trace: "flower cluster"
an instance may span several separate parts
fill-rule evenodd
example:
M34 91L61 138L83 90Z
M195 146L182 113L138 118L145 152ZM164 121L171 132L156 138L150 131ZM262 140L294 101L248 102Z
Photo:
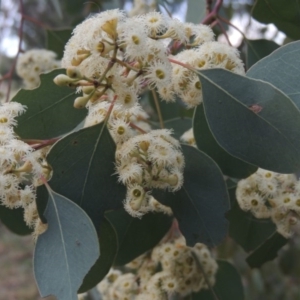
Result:
M256 218L271 218L277 227L277 231L285 237L290 237L292 234L292 229L297 223L300 218L300 181L292 174L281 174L261 169L257 169L259 170L246 179L239 181L236 192L236 197L240 207L244 210L252 212Z
M49 169L45 162L45 149L40 150L33 152L32 147L17 138L13 132L13 128L16 124L16 117L25 111L25 107L16 102L9 102L0 106L0 193L0 203L5 206L12 209L20 207L24 208L24 218L27 225L34 228L34 236L36 236L45 230L45 225L39 219L35 201L35 187L40 184L39 180L42 173L47 179L49 175Z
M133 216L140 217L150 209L149 202L151 198L149 193L153 188L166 189L175 191L181 188L183 181L182 171L184 166L184 158L180 150L180 143L170 135L170 130L162 129L160 130L153 130L147 134L138 135L130 139L119 146L116 152L116 166L120 181L127 186L127 195L124 204L125 209Z
M236 50L214 41L214 35L210 27L200 24L183 23L154 11L128 18L122 10L114 9L92 16L76 27L71 38L66 45L61 65L67 69L67 74L60 74L54 80L56 84L63 86L77 87L78 92L83 94L75 99L74 107L79 108L87 107L89 111L85 123L85 127L105 121L118 149L116 156L116 167L121 182L127 186L127 196L124 203L127 210L131 215L139 217L151 209L150 193L153 188L167 189L175 191L181 188L183 181L183 172L184 161L178 141L172 138L167 130L153 131L147 122L148 116L139 103L139 97L147 87L166 101L175 101L175 96L179 95L188 107L194 107L202 102L201 82L195 72L200 69L219 67L241 74L245 71ZM183 47L184 51L175 54Z
M43 49L32 49L20 55L17 61L16 70L17 74L24 80L25 87L29 89L34 89L39 85L40 81L39 74L43 73L60 67L60 61L56 59L56 54L51 51Z
M239 74L244 74L244 68L236 50L224 44L214 41L214 35L210 27L200 24L183 23L176 19L169 18L157 12L151 12L128 19L121 10L111 10L96 15L86 20L75 28L72 37L66 45L62 65L66 68L76 67L83 77L76 77L62 75L56 79L57 84L79 86L89 86L89 88L82 88L84 94L81 101L82 107L89 101L93 103L100 101L110 101L118 94L117 102L124 104L124 100L121 95L126 94L126 100L132 104L137 101L137 97L145 88L156 89L161 98L167 101L174 101L177 93L189 108L201 104L202 98L201 84L195 71L202 69L216 68L223 68ZM186 50L180 52L174 55L170 54L182 45Z
M167 299L171 295L178 295L184 297L192 293L209 288L208 284L212 286L215 282L215 275L218 267L216 262L206 246L198 243L192 248L186 246L183 238L179 238L170 242L163 243L154 248L151 253L147 253L137 258L126 266L134 272L122 274L119 270L112 269L102 282L97 286L104 300L118 299L145 300L159 300Z

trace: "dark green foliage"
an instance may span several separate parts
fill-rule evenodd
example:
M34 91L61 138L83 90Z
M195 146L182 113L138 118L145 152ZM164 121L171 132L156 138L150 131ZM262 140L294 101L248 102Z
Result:
M226 236L228 224L224 214L229 210L229 201L225 183L221 172L219 168L212 159L202 152L191 146L182 145L183 153L185 157L186 164L184 172L184 183L182 188L175 193L154 191L154 196L157 200L171 207L175 216L178 221L180 229L186 240L187 246L193 246L197 243L203 243L210 246L215 246L221 242Z
M251 79L220 69L200 71L199 76L202 83L205 115L210 129L218 143L230 154L259 167L277 172L286 173L290 173L295 172L300 169L300 131L294 129L300 127L300 112L291 100L279 90L268 83L258 80Z
M224 174L236 178L244 178L249 176L257 170L257 167L247 163L231 155L222 148L218 143L211 132L205 117L204 109L203 105L199 105L195 110L193 121L193 127L195 140L197 145L198 149L208 154L219 166Z
M52 30L46 30L46 34L47 42L46 48L56 53L57 54L57 58L59 59L63 58L64 48L67 42L70 38L71 37L72 29L68 28L64 29Z
M252 213L248 212L244 212L239 206L236 199L235 194L235 188L233 188L228 190L230 195L231 203L231 209L227 215L229 222L229 234L244 250L248 252L254 250L276 231L276 227L274 223L269 219L258 219L254 217Z
M188 118L173 118L175 119L170 119L164 122L165 128L172 129L173 129L174 133L173 136L177 139L179 140L183 133L190 129L192 126L192 119Z
M24 220L24 209L22 208L18 208L12 209L8 208L3 205L0 204L0 221L11 231L19 235L27 235L31 233L32 233L32 229L29 228L26 224Z
M117 238L116 233L110 222L104 218L101 224L100 223L99 237L100 251L101 255L100 256L85 277L81 286L78 292L81 293L85 292L92 288L100 282L106 275L109 271L114 261L118 248L118 242Z
M131 217L124 209L118 211L106 213L106 217L111 223L117 234L119 247L117 256L115 261L115 265L121 266L131 261L156 246L159 242L169 230L172 222L172 217L159 213L150 213L145 215L140 219Z
M270 261L276 258L277 256L278 251L286 244L288 240L278 233L276 232L260 246L256 249L248 256L246 260L250 267L253 268L260 268L265 262Z
M85 210L92 220L96 228L99 228L101 220L105 211L109 209L115 209L122 206L122 202L125 197L125 187L121 184L117 182L117 176L115 175L115 153L116 147L104 123L102 123L92 127L88 127L68 135L55 144L52 148L47 158L54 171L53 176L50 181L49 184L55 191L65 196Z
M47 204L49 196L47 189L45 185L40 185L42 186L38 186L36 190L36 203L37 209L39 216L43 223L47 223L47 221L45 217L44 216L44 212L47 206Z
M99 248L97 235L92 223L86 213L76 204L64 197L48 189L49 195L48 204L46 209L44 215L47 220L48 227L45 233L39 235L36 245L34 256L34 271L36 280L42 297L50 295L54 295L59 299L77 300L77 291L82 282L83 278L99 256Z
M282 31L291 38L296 39L300 39L300 33L299 29L300 25L300 20L299 16L300 12L300 1L298 0L289 1L283 0L270 0L272 1L264 0L256 0L255 4L252 11L252 16L260 22L265 23L272 23L276 25L278 29Z
M244 294L243 283L242 285L241 277L233 265L226 261L218 260L219 268L216 275L216 282L213 288L215 294L218 298L216 299L224 300L244 300L245 295ZM189 297L184 298L187 300L191 299L194 300L216 300L211 290L203 290L197 293L194 293Z
M48 139L56 137L69 132L77 126L84 118L86 114L86 110L73 109L73 103L78 94L76 95L74 90L67 87L61 87L54 84L53 79L60 74L65 73L64 69L58 69L46 74L41 74L41 84L38 88L31 90L20 90L12 100L27 106L26 112L17 118L18 124L14 131L23 139Z
M274 51L279 48L279 45L272 41L261 39L259 40L247 40L245 41L246 45L246 65L247 69L248 69L257 62Z

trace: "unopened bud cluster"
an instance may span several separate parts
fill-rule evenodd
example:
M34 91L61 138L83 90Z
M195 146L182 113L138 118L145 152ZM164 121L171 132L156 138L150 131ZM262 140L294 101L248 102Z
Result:
M25 107L16 102L9 102L0 106L0 203L5 206L11 209L22 207L24 210L24 219L27 225L34 228L34 236L36 236L45 230L45 226L39 219L35 201L36 196L34 188L40 184L39 179L41 174L47 179L50 174L49 168L45 161L45 149L33 152L33 148L16 137L12 129L16 124L16 117L25 111Z
M208 285L213 286L215 282L215 275L218 267L215 260L206 246L202 244L197 244L192 248L186 246L183 238L179 238L171 242L163 243L154 248L151 253L147 253L137 258L126 266L133 271L130 273L121 273L120 271L112 269L101 283L97 287L100 292L104 300L118 299L143 300L167 300L171 296L178 296L185 297L193 292L197 292L203 289L209 289Z
M236 197L240 207L244 210L252 212L256 218L271 218L277 227L277 231L285 237L290 237L293 232L293 228L298 222L300 218L300 181L292 174L281 174L261 169L257 169L259 170L246 179L239 181L236 192Z
M56 59L56 54L51 51L43 49L33 49L28 51L27 51L19 56L17 61L16 70L17 74L24 80L25 87L29 89L34 89L39 85L40 81L40 74L60 67L61 62Z

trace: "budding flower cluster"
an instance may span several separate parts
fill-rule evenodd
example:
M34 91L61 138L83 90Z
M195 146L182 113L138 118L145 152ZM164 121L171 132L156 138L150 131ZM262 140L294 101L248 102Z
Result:
M213 32L209 26L199 24L183 23L176 19L169 18L158 12L152 11L138 16L126 17L124 12L117 9L103 12L89 18L75 28L72 37L67 43L62 61L62 66L67 69L76 67L82 75L82 80L75 80L70 76L62 78L56 82L65 82L66 86L76 81L76 86L91 86L88 94L83 89L84 99L80 101L82 105L76 107L85 106L88 102L93 103L101 101L111 101L117 97L117 102L123 103L121 95L126 94L129 102L134 103L139 95L145 88L156 89L162 99L169 101L175 101L175 94L179 95L190 108L202 103L202 89L201 84L195 72L176 63L176 60L189 66L196 70L212 68L223 68L244 75L243 65L236 50L228 46L215 41ZM185 50L175 55L169 54L175 51L173 44L182 46Z
M24 80L25 87L29 89L34 89L39 85L40 81L40 74L60 67L60 61L56 59L56 54L51 51L43 49L33 49L28 51L27 51L19 56L17 61L16 70L17 74Z
M202 103L202 86L195 71L214 67L223 68L240 74L244 73L243 66L236 50L214 41L214 34L210 27L200 24L183 23L154 11L128 18L123 11L116 9L106 11L92 16L76 27L71 38L66 45L61 66L67 69L67 74L61 74L54 79L55 84L76 87L81 95L75 99L74 106L78 108L88 107L88 114L84 127L92 126L106 120L107 126L117 146L116 167L119 179L127 188L127 195L123 205L132 216L140 217L152 208L150 192L156 188L177 191L182 187L184 161L178 142L171 137L169 131L152 131L147 121L148 116L139 103L139 95L148 88L159 94L160 98L169 102L175 101L175 96L179 95L189 108ZM178 52L178 44L185 50L176 54L170 54Z
M17 102L9 102L0 106L0 204L12 209L20 207L24 208L24 220L29 227L34 227L34 236L36 236L45 230L45 225L41 223L39 219L35 201L35 186L39 185L39 178L41 174L47 179L49 175L49 170L47 166L43 164L45 155L44 149L34 152L31 146L18 139L13 132L13 128L16 124L15 117L24 112L26 108Z
M256 218L271 218L277 227L277 231L285 237L291 237L293 226L297 224L300 218L300 181L292 174L281 174L261 169L258 169L258 171L247 178L239 182L236 191L236 197L240 207L244 210L252 212Z
M215 282L215 277L218 266L207 247L199 243L192 248L186 246L183 238L179 238L170 242L163 243L154 248L151 253L147 253L137 258L126 266L135 273L126 273L122 274L120 271L112 269L104 279L97 287L101 293L103 300L120 299L140 300L147 299L152 300L169 299L168 296L178 296L185 297L193 292L197 292L203 289L209 289L208 284L212 286Z
M172 138L170 130L163 129L161 130L153 130L147 134L138 135L119 145L116 154L116 168L119 175L119 180L127 186L127 195L124 204L125 209L133 216L140 217L148 211L152 207L148 204L151 198L150 193L151 189L166 189L173 191L180 189L183 183L183 176L182 172L184 165L184 158L180 150L180 144L176 139Z

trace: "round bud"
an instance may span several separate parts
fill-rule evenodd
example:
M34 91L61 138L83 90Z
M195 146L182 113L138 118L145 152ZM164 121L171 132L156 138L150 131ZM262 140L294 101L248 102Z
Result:
M78 109L86 108L85 107L90 98L90 95L88 95L86 96L77 97L74 102L74 107Z
M53 80L56 85L61 86L68 86L70 83L75 81L76 80L72 79L66 75L62 74L58 75L53 79L55 80Z
M82 55L77 55L77 57L73 57L71 61L72 66L79 66L83 60L84 60L91 54L80 54Z
M95 91L95 87L93 86L86 86L82 87L82 90L84 94L88 95Z

